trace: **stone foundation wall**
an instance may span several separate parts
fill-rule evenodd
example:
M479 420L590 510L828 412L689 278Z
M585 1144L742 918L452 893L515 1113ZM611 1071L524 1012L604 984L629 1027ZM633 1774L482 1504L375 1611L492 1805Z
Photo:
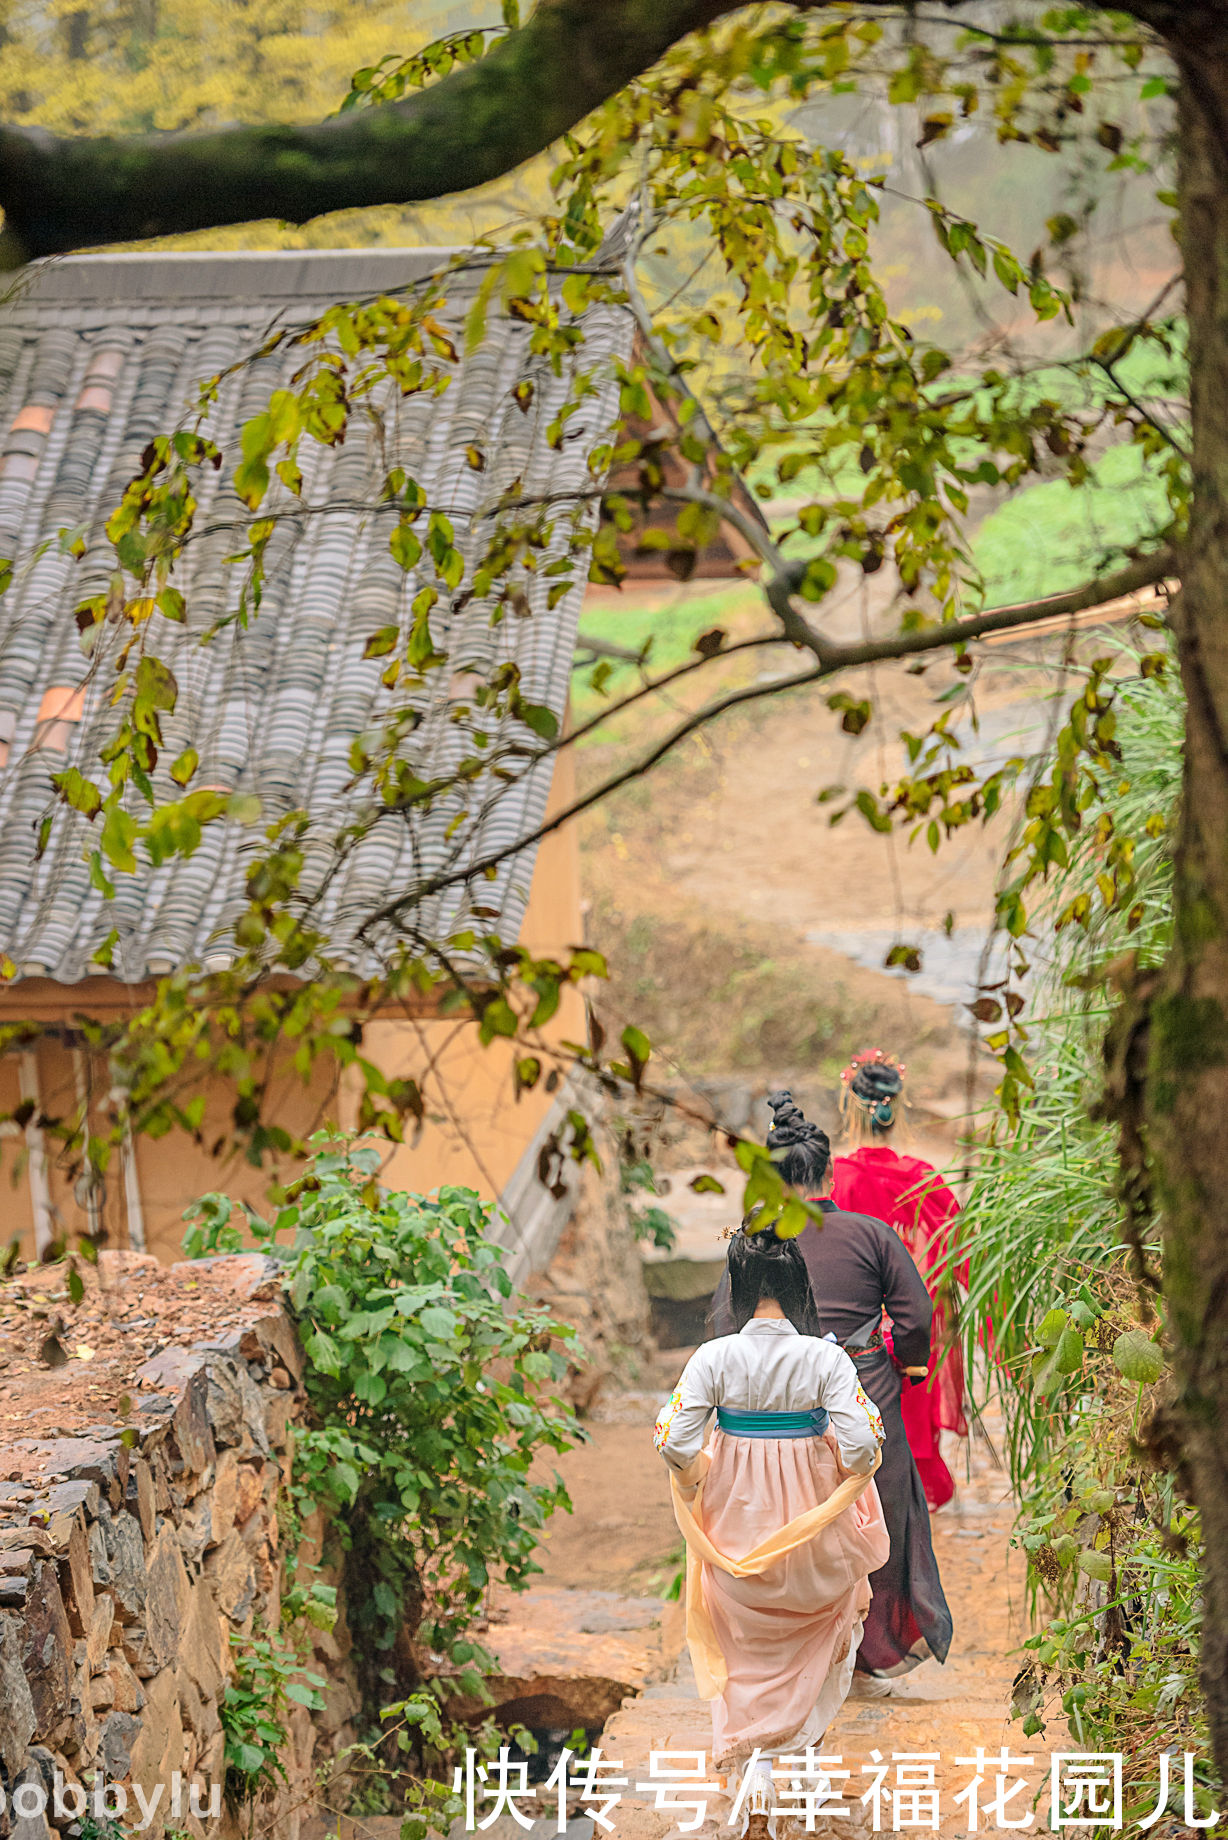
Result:
M282 1598L284 1496L302 1404L302 1357L270 1260L246 1254L165 1268L137 1253L104 1253L82 1303L54 1305L64 1268L36 1269L5 1284L1 1311L0 1416L0 1783L5 1793L1 1840L64 1840L78 1830L54 1813L27 1813L38 1797L14 1795L24 1782L52 1792L55 1777L93 1793L98 1779L126 1786L130 1807L124 1831L142 1820L135 1789L162 1799L145 1831L221 1835L238 1828L233 1810L205 1823L192 1814L185 1785L178 1814L171 1805L176 1778L222 1786L224 1774L223 1698L235 1668L230 1640L277 1632ZM257 1819L259 1834L293 1837L320 1757L347 1742L358 1701L350 1683L343 1621L330 1637L317 1635L317 1669L330 1675L325 1714L290 1708L285 1788ZM66 1436L41 1423L30 1401L57 1387L63 1391ZM61 1356L48 1359L47 1324ZM85 1410L99 1411L101 1422L78 1423Z

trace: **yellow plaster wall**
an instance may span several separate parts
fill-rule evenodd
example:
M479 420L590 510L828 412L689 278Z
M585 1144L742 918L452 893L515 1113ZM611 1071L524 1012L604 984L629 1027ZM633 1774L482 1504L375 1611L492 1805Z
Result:
M534 1092L515 1096L512 1064L523 1050L501 1040L482 1048L472 1024L432 1020L423 1022L378 1022L367 1027L363 1047L384 1073L418 1078L429 1119L417 1143L393 1149L383 1176L390 1187L425 1193L444 1185L468 1186L493 1199L501 1192L554 1102L543 1081ZM579 851L574 824L543 838L538 853L530 895L520 935L521 943L538 956L559 955L582 943ZM549 1043L583 1040L586 1023L582 996L572 987L544 1034ZM549 811L565 809L575 794L571 751L558 757Z
M387 1020L367 1025L363 1050L384 1072L417 1078L427 1106L428 1119L416 1144L397 1147L381 1142L388 1186L425 1193L446 1183L473 1187L491 1200L497 1197L529 1146L553 1101L543 1086L516 1099L511 1072L518 1050L504 1041L482 1048L473 1023ZM198 1194L218 1188L263 1210L273 1170L210 1155L210 1148L226 1131L232 1095L219 1083L211 1093L200 1145L178 1130L160 1139L138 1136L135 1153L148 1249L168 1261L180 1257L183 1207ZM537 954L560 953L581 942L579 859L573 825L542 840L520 939ZM280 1081L268 1113L298 1135L330 1123L353 1124L354 1101L323 1072L310 1089L290 1074ZM0 1135L0 1244L20 1236L25 1257L33 1256L33 1224L26 1139ZM51 1116L70 1115L76 1103L75 1070L69 1049L45 1040L36 1049L42 1107ZM47 1160L57 1231L70 1240L86 1230L87 1217L75 1198L53 1137L47 1137ZM101 1217L108 1244L127 1244L127 1218L120 1158L112 1156ZM545 1034L550 1042L583 1039L584 1007L579 993L570 989ZM82 991L40 984L40 1013L71 1022L74 1010L84 1006ZM19 1102L19 1063L10 1055L0 1059L0 1110L9 1111ZM569 755L562 755L555 773L552 810L569 803L575 785ZM20 1015L21 985L11 989L5 1009ZM106 1101L99 1083L95 1102Z

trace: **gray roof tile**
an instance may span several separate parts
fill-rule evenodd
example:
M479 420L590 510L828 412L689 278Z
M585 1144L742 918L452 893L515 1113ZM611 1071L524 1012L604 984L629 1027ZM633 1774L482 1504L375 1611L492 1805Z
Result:
M70 759L89 772L112 719L102 692L123 635L106 628L91 671L79 650L74 608L105 588L114 562L103 529L150 437L174 425L198 383L256 349L271 325L301 324L334 300L395 292L439 268L443 251L323 251L259 254L70 257L32 270L0 310L0 523L0 553L15 559L14 583L0 602L0 736L12 732L0 775L0 945L23 971L72 983L97 972L90 957L115 928L114 972L127 981L229 959L228 928L244 904L243 876L261 837L232 824L210 827L193 856L117 879L113 901L91 888L84 854L94 840L79 817L59 808L44 859L33 861L34 831L54 800L49 776ZM246 514L223 473L201 478L199 526L173 576L189 601L186 627L158 623L157 647L179 679L179 706L166 725L164 763L190 744L201 754L195 783L258 793L269 816L306 805L312 816L307 885L324 876L332 832L355 813L348 754L354 737L379 724L391 700L363 646L376 628L401 620L424 577L403 575L387 548L396 513L373 502L386 463L401 463L449 515L470 563L481 544L473 523L519 477L527 493L582 492L590 483L586 458L617 412L610 380L569 425L581 435L553 451L544 432L570 384L529 352L527 326L492 315L486 339L440 397L381 400L382 427L360 414L339 449L304 449L305 499L317 515L288 518L272 540L262 609L246 631L230 623L205 645L202 636L237 610L243 571L226 560L240 546ZM543 815L552 773L543 763L511 785L477 781L460 831L447 836L459 800L413 818L386 820L360 844L322 898L321 913L342 957L364 970L375 963L352 937L373 906L530 832ZM514 658L528 697L563 714L582 585L549 611L541 574L524 580L533 616L490 625L490 609L475 600L435 609L431 628L458 670ZM273 352L226 378L205 428L232 456L239 428L302 361L302 349ZM411 746L424 778L448 771L465 749L444 669ZM517 936L531 877L533 852L523 851L473 892L506 941ZM584 362L630 349L630 326L622 314L598 308L588 314ZM52 687L88 687L80 721L34 738L43 700ZM455 886L426 899L415 920L425 934L443 937L464 914L470 896ZM446 316L459 334L473 277L452 283ZM61 552L56 535L68 526L85 540L81 560ZM527 375L537 391L527 416L510 392ZM464 461L471 443L487 456L482 473ZM293 507L279 483L269 503Z

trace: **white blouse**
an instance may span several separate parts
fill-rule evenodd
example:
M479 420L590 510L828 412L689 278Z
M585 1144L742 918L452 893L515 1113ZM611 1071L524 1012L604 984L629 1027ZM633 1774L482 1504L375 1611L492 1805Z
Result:
M703 1447L709 1416L717 1406L755 1412L796 1412L822 1407L828 1412L845 1471L869 1472L885 1436L880 1413L861 1388L852 1359L832 1341L802 1334L787 1320L754 1317L736 1334L719 1337L702 1345L688 1361L676 1388L657 1419L653 1442L672 1468L685 1471Z

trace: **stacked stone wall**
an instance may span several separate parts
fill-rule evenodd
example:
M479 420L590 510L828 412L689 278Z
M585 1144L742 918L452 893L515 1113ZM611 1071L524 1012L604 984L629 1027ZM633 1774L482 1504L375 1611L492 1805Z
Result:
M127 1375L114 1359L96 1390L110 1406L101 1421L63 1435L14 1436L13 1412L0 1427L0 1832L1 1840L69 1840L79 1790L92 1799L102 1784L120 1785L129 1805L123 1831L138 1827L156 1796L145 1832L225 1835L245 1824L241 1810L210 1814L210 1794L225 1782L223 1700L236 1663L233 1642L278 1632L285 1570L286 1491L303 1404L301 1351L270 1260L245 1254L165 1269L136 1253L104 1253L79 1314L47 1315L45 1273L23 1275L4 1286L5 1322L19 1327L0 1341L1 1364L29 1382L38 1379L29 1355L49 1319L65 1360L45 1373L46 1388L77 1382L91 1348L72 1349L75 1332L99 1313L101 1292L112 1324L126 1294L141 1285L142 1349L159 1348ZM345 1745L356 1709L343 1620L330 1636L314 1632L315 1665L330 1676L324 1715L289 1709L284 1786L260 1809L259 1833L293 1838L321 1757ZM21 1341L21 1325L32 1318L33 1340ZM202 1319L214 1332L197 1340ZM80 1418L79 1400L64 1416Z

